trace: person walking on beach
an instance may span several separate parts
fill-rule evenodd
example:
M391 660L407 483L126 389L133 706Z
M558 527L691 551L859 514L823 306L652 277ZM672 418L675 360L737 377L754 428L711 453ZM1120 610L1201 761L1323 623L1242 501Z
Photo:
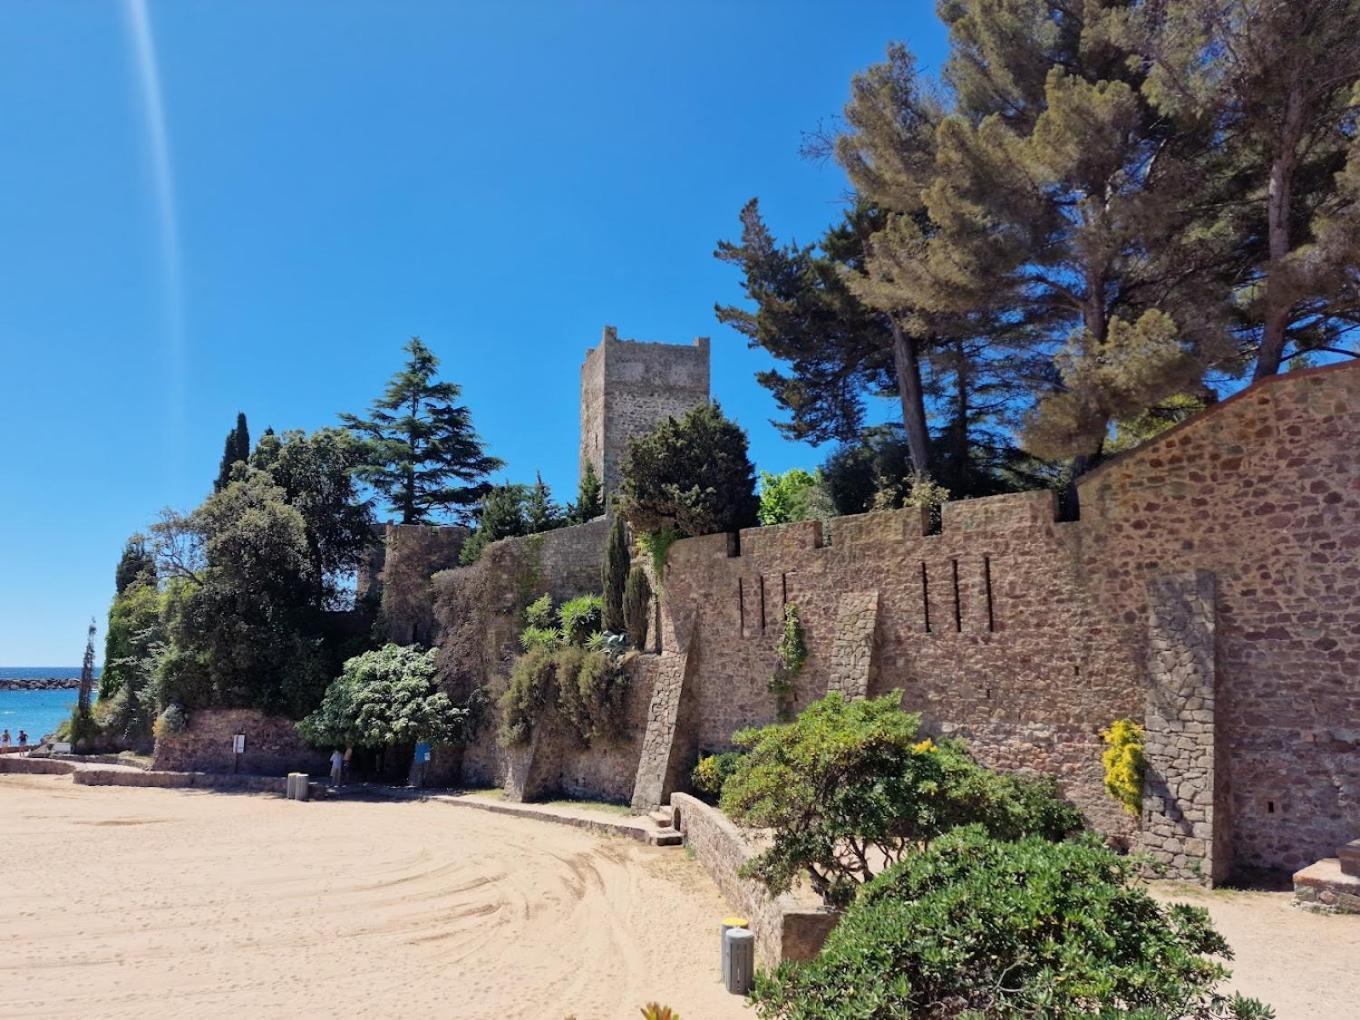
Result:
M336 748L330 757L331 773L331 778L334 785L341 785L343 774L344 757L340 749Z
M28 742L28 736L25 730L20 729L18 735L18 747L26 747Z
M11 735L9 730L6 727L1 734L0 732L0 746L7 747L10 745L11 739Z

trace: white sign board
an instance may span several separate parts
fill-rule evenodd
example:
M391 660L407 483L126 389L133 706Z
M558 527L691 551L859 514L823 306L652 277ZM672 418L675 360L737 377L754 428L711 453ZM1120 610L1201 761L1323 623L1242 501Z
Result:
M240 754L244 753L245 747L245 734L237 734L233 736L233 753Z

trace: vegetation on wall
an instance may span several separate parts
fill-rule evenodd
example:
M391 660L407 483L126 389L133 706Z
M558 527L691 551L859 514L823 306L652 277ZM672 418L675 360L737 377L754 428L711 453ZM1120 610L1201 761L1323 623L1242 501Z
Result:
M1100 733L1107 747L1102 756L1105 789L1130 813L1136 817L1141 813L1143 783L1146 766L1144 755L1145 737L1143 728L1132 719L1118 719Z
M821 953L810 962L785 964L758 978L754 1001L757 1013L768 1020L885 1020L921 1016L1000 1020L1016 1017L1127 1017L1131 1020L1266 1020L1274 1014L1257 1001L1221 995L1215 989L1229 973L1215 958L1231 959L1231 952L1202 907L1156 902L1136 882L1137 863L1086 840L1056 843L1032 836L1012 843L994 840L979 826L954 831L897 864L866 886L828 937Z
M831 515L834 511L822 481L820 472L812 473L800 468L793 468L781 474L760 471L758 520L762 527L823 518Z
M727 780L735 773L743 755L741 751L728 751L709 755L701 755L691 773L690 779L692 788L696 795L707 802L714 804L718 803Z
M808 652L799 609L795 603L787 603L784 608L784 619L779 641L776 647L777 662L775 671L768 682L768 689L776 696L780 718L786 718L791 710L789 702L794 682L806 663Z
M900 694L848 702L835 692L809 705L792 722L738 732L733 740L747 752L722 788L721 809L740 824L773 830L770 846L745 864L745 873L762 881L775 894L785 892L802 875L828 904L843 906L853 899L860 884L871 880L886 862L898 862L953 828L975 822L996 838L1013 839L1032 834L1060 840L1082 828L1081 813L1058 797L1054 782L991 772L970 759L961 742L922 738L919 715L900 710Z
M512 664L507 687L501 698L500 742L506 747L529 742L535 730L550 714L561 720L583 745L617 736L630 680L620 651L601 642L602 600L599 595L584 595L567 601L555 612L550 597L545 594L528 606L520 642L524 650Z

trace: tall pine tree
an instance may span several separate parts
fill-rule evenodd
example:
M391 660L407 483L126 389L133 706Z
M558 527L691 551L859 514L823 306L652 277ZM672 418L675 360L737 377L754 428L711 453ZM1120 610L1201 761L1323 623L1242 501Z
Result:
M381 397L374 401L366 417L346 413L340 416L343 423L366 442L366 457L358 472L391 506L405 524L428 523L438 514L447 514L460 521L468 521L490 486L484 479L503 464L485 453L484 445L474 429L468 408L457 403L461 390L455 383L436 380L439 360L417 336L403 346L409 357L404 368L393 376Z
M1196 177L1193 198L1202 215L1201 232L1220 235L1231 253L1230 299L1255 379L1276 373L1288 355L1322 349L1345 354L1342 345L1360 323L1360 163L1357 117L1360 107L1360 0L1180 0L1144 3L1130 23L1133 37L1150 66L1145 92L1166 116L1200 118L1213 133L1215 158L1208 171Z

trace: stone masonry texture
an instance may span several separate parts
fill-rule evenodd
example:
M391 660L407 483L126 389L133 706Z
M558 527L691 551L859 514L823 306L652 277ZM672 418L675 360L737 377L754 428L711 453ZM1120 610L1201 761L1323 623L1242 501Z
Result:
M231 773L281 777L294 770L322 776L328 772L327 754L312 748L301 739L292 720L268 715L252 709L203 709L190 713L187 727L180 733L163 736L156 741L154 764L156 770L180 772ZM245 735L245 751L238 763L233 752L233 737L238 734Z
M1298 870L1360 835L1360 364L1291 372L1257 384L1087 475L1080 484L1080 519L1059 523L1052 492L1032 492L945 504L938 535L920 511L906 510L748 530L735 542L720 534L673 544L662 585L656 653L632 662L631 735L610 748L579 749L547 739L546 784L626 801L659 775L684 778L696 754L728 747L735 729L775 721L779 705L768 689L786 603L799 606L809 655L789 697L794 711L833 689L872 696L895 691L931 732L962 737L979 760L998 768L1052 775L1092 824L1116 841L1156 848L1187 874L1213 878L1235 869ZM447 682L503 687L526 598L545 590L560 598L597 589L606 525L602 522L493 545L477 566L438 573L430 589ZM1100 731L1121 716L1147 724L1155 767L1142 816L1128 815L1103 789ZM583 368L583 456L605 456L608 359L635 346L607 335ZM497 781L507 765L490 726L463 754L466 780ZM684 698L662 694L676 728L668 740L648 741L656 690L679 682ZM676 366L678 404L700 398L696 375ZM701 359L707 394L706 349L668 348Z
M581 372L581 432L580 469L583 473L587 462L593 463L602 482L606 500L618 487L620 469L630 440L650 431L655 425L669 417L678 417L709 399L709 339L698 337L691 346L618 339L616 328L606 326L599 345L588 351Z
M1138 847L1165 866L1168 877L1216 882L1226 877L1230 862L1225 807L1220 808L1226 788L1216 755L1215 578L1210 572L1204 571L1154 578L1147 583L1149 607L1145 720L1147 774L1144 782L1143 821Z

